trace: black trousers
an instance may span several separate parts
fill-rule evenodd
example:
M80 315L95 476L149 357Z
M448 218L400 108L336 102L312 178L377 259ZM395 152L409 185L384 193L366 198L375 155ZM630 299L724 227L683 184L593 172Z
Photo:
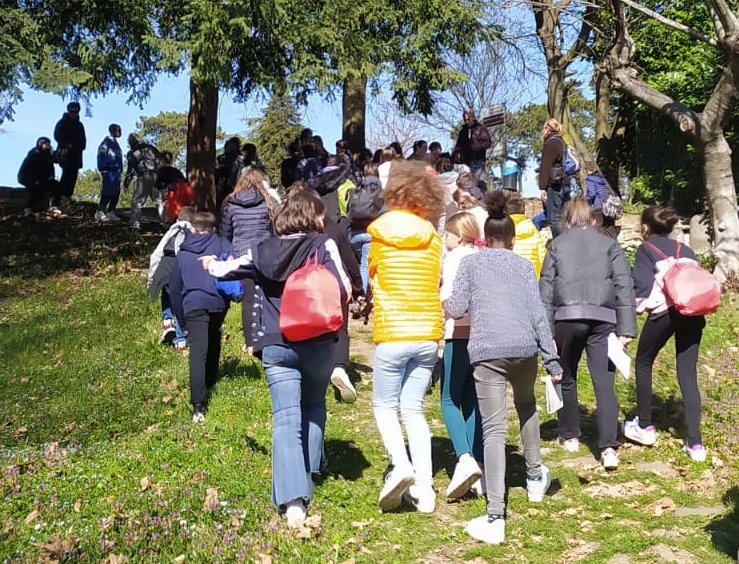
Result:
M64 167L59 181L60 185L60 196L70 198L72 197L78 176L79 169L75 167ZM56 206L59 202L54 203Z
M333 345L334 355L334 367L341 367L345 369L349 368L350 360L348 327L349 311L349 307L348 303L343 303L342 308L343 322L337 333L337 342Z
M216 311L196 310L185 314L190 349L189 363L190 397L193 405L206 403L207 392L215 385L218 379L218 372L221 347L221 328L226 315L227 311Z
M250 278L246 278L241 281L244 288L244 296L241 303L242 313L242 330L244 334L245 347L253 347L253 330L258 318L258 312L254 311L255 297L255 281Z
M672 335L675 338L677 380L683 397L688 446L703 444L700 430L701 414L701 399L697 381L697 365L699 347L705 322L704 316L682 316L671 307L666 314L656 318L648 318L642 329L638 343L635 364L637 407L637 416L642 427L650 426L652 417L652 368L657 355Z
M586 353L588 366L596 397L596 420L598 431L598 447L602 449L610 447L617 448L620 444L617 436L619 407L614 388L615 368L608 358L607 336L616 329L614 324L591 320L555 321L555 338L563 371L562 388L563 406L558 412L559 436L564 439L577 438L581 436L577 387L577 368L584 349Z

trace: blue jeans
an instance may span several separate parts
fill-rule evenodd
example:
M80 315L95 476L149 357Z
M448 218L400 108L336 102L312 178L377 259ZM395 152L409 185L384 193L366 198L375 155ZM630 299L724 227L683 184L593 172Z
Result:
M351 235L350 242L359 259L360 274L362 282L363 290L366 294L368 287L369 276L368 271L368 259L371 237L372 236L365 232L352 232Z
M562 215L565 206L569 199L569 186L564 186L560 187L549 187L547 191L546 216L548 222L552 233L552 237L555 238L565 230L561 223Z
M431 439L429 429L423 413L423 402L438 355L438 344L434 341L410 341L408 342L390 342L378 344L375 351L373 378L373 408L377 426L393 466L413 464L416 483L419 487L432 487ZM407 434L411 460L408 459L403 434L398 417L398 407Z
M162 322L168 319L173 321L176 333L175 332L175 337L172 342L175 345L182 343L182 344L186 343L187 337L187 333L181 329L180 325L173 313L171 303L171 299L167 290L163 288L161 294Z
M443 354L444 366L441 379L441 405L442 413L446 427L457 457L465 453L473 456L477 460L482 462L482 430L474 379L467 349L468 339L451 339L446 341Z
M262 349L262 360L271 399L273 424L272 443L272 501L278 508L291 500L302 498L309 501L311 497L310 474L319 472L322 457L326 416L326 392L333 366L333 352L331 343L294 343L288 346L270 345Z

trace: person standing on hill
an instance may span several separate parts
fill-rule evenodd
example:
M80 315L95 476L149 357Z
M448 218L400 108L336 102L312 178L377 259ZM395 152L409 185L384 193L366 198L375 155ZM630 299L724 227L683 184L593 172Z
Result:
M82 154L86 147L86 140L85 129L79 118L81 106L79 102L74 101L67 104L67 111L57 123L54 130L54 138L57 143L57 160L61 167L62 173L60 180L60 189L61 197L68 199L72 198L78 175L78 171L83 166ZM53 206L58 206L60 202L54 202Z
M461 151L461 161L469 167L471 172L475 174L479 180L485 181L485 168L486 152L491 146L492 142L487 128L482 124L477 121L475 114L472 110L467 110L463 112L463 118L464 124L460 130L453 152L457 151Z
M124 181L124 190L127 190L132 178L136 175L136 186L132 195L132 199L129 224L131 230L138 231L140 227L140 220L143 206L148 197L156 204L159 217L161 221L165 221L163 198L160 191L156 188L157 174L160 158L160 153L155 147L142 141L135 133L131 133L128 138L128 143L131 150L127 153L127 169Z
M99 205L94 217L100 221L119 222L120 218L114 213L119 199L121 178L123 165L122 158L122 151L118 141L121 135L121 127L117 124L111 124L108 129L109 134L100 144L97 155L97 168L102 174L102 184Z
M552 237L555 238L562 233L563 229L561 222L563 210L570 197L569 191L570 177L563 177L556 180L552 175L552 169L555 165L561 168L564 162L566 150L566 145L561 136L562 128L560 124L556 119L550 118L545 122L542 132L542 139L544 143L541 158L538 180L542 201L545 207L546 217L552 233Z

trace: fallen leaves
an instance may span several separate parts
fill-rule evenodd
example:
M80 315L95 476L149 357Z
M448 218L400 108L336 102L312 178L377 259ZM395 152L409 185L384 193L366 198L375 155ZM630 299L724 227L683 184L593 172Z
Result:
M77 544L78 540L76 537L68 538L63 538L59 535L55 534L50 542L45 543L41 542L32 542L31 545L38 547L41 551L39 564L50 564L59 561L73 561L78 552Z
M206 496L203 505L203 510L207 512L211 512L217 509L220 504L219 500L218 489L214 487L208 487L206 492Z
M675 513L676 505L672 498L668 497L663 497L647 505L646 508L650 513L656 517L661 516L666 513Z
M658 488L654 485L645 486L642 482L635 480L619 484L607 484L595 482L586 487L582 492L591 497L600 498L624 499L640 495L644 495L653 493Z

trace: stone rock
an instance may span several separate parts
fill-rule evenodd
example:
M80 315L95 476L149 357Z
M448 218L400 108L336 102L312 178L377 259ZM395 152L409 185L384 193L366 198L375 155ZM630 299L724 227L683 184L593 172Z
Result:
M630 564L631 561L629 556L625 554L616 554L609 559L606 564Z
M682 517L705 516L709 517L721 515L725 513L726 509L723 505L717 505L715 506L707 506L685 507L677 507L674 513L676 517Z
M684 550L672 548L664 544L659 544L650 548L647 552L655 555L665 562L673 562L681 564L692 564L697 562L696 558L690 553Z
M711 240L709 231L710 225L708 216L704 214L691 216L689 234L690 246L696 254L705 254L711 252Z
M679 474L675 468L670 465L663 462L656 461L652 462L637 463L635 466L636 470L644 472L651 472L659 476L666 477L677 477Z

